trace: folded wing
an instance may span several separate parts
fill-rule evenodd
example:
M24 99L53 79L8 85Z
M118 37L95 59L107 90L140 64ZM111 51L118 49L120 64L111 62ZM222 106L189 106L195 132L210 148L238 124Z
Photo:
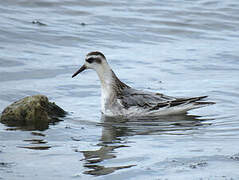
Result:
M136 106L150 110L157 110L161 108L168 108L177 106L184 105L192 103L199 106L201 105L205 105L214 104L211 102L200 102L200 100L201 100L207 97L207 96L194 97L190 98L177 98L169 96L164 95L159 93L152 93L143 91L139 91L131 88L126 88L122 93L119 97L118 97L121 102L121 103L126 109L133 106Z

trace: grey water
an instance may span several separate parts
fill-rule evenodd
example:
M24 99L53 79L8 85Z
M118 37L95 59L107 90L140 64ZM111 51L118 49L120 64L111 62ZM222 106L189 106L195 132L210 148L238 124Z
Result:
M45 130L26 130L0 124L0 179L8 180L75 179L135 179L139 180L144 179L239 179L239 41L239 0L220 1L210 0L160 0L120 1L92 0L79 1L75 0L1 0L0 5L0 111L13 102L29 95L44 94L69 113L60 123L52 124ZM107 118L102 116L100 110L100 84L95 72L89 70L72 79L71 75L83 64L85 55L89 52L97 50L103 52L115 72L122 81L135 88L182 97L209 95L208 100L217 104L192 111L185 115L150 118Z

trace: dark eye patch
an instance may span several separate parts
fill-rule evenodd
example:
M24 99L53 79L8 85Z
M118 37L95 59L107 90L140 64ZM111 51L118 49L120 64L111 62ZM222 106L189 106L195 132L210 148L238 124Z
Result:
M86 59L87 62L91 64L91 63L95 62L99 64L101 63L101 59L99 58L95 58L91 57L91 58Z
M87 62L91 64L94 60L94 58L90 58L86 59Z

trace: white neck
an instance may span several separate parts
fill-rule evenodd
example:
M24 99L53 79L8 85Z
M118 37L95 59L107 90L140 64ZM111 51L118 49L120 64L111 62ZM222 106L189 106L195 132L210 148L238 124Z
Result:
M115 98L115 94L112 87L113 83L115 83L113 79L112 73L113 73L111 69L108 64L104 64L103 66L96 69L96 71L99 77L101 84L101 109L103 113L105 113L107 109L107 108L110 104L111 101L112 103L114 96Z
M109 87L113 82L112 76L112 72L111 68L107 65L103 65L105 66L96 69L96 71L101 82L101 87L104 88L109 88Z

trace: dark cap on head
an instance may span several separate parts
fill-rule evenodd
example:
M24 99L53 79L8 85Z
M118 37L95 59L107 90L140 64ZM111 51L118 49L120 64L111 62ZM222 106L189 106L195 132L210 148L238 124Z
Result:
M95 55L96 57L98 55L104 57L102 58L106 59L103 53L102 53L98 51L95 51L88 53L87 56Z

